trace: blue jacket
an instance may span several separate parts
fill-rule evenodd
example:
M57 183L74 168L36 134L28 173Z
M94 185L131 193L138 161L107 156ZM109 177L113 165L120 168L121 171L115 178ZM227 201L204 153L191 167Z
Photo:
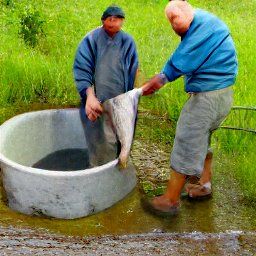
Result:
M185 92L199 92L216 90L224 88L234 84L237 73L237 58L234 44L227 26L217 17L203 10L197 9L195 12L194 18L187 33L182 36L180 44L165 65L162 71L166 76L169 81L172 81L185 74Z
M94 30L87 34L81 42L77 50L74 63L73 70L77 89L83 99L85 99L85 92L88 87L94 85L95 79L95 72L96 66L101 57L104 53L104 48L107 44L108 37L103 27L101 27ZM124 75L124 87L126 92L133 89L136 73L138 66L138 58L135 43L132 37L124 32L119 30L115 37L121 44L121 58Z

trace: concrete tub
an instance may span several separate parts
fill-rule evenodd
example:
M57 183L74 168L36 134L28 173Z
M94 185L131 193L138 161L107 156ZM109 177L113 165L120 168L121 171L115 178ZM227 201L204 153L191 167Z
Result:
M0 126L0 159L4 188L6 192L9 207L17 211L27 214L36 214L49 216L58 218L71 219L86 216L103 210L111 206L124 197L136 186L136 176L134 167L130 162L127 169L120 171L117 165L118 160L116 159L104 165L88 169L75 171L54 171L39 169L31 167L35 163L49 154L58 150L69 148L86 148L86 141L83 128L78 109L63 109L59 110L48 110L32 112L19 115L7 121Z

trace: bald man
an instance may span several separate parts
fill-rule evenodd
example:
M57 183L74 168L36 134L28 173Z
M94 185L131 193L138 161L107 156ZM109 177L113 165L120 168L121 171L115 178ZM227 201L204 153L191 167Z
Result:
M184 75L185 79L185 91L189 94L189 98L183 107L178 121L173 149L171 155L171 177L168 184L166 192L161 196L154 198L148 202L151 209L157 213L172 214L176 213L179 208L179 201L181 192L188 177L196 176L200 178L199 184L188 184L186 188L189 197L196 198L210 196L212 192L211 187L211 173L212 153L210 149L210 138L213 131L218 128L220 124L228 114L231 108L233 100L233 96L232 85L234 84L237 73L237 60L235 47L228 28L221 20L212 14L200 9L195 9L186 1L170 1L165 10L166 16L176 34L181 37L181 41L177 48L166 63L160 74L155 76L143 86L143 95L148 95L163 87L166 83L171 82Z

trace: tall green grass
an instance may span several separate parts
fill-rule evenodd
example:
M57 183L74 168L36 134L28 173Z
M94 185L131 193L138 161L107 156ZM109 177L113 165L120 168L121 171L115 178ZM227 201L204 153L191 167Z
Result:
M88 1L46 0L42 1L30 0L10 0L0 2L1 11L0 16L0 114L14 105L27 104L38 102L62 105L79 103L79 98L74 85L72 71L73 61L77 46L86 33L98 26L101 25L100 18L104 9L114 2L106 0ZM124 0L116 0L115 3L123 7L127 17L124 30L133 35L137 45L140 61L140 84L159 71L179 43L179 39L171 29L164 15L164 8L168 0L132 0L128 2ZM256 60L255 55L256 35L256 1L246 1L231 0L223 1L217 0L213 1L209 0L202 1L196 0L190 0L194 6L208 10L214 13L224 20L229 26L236 45L239 61L239 73L235 87L235 105L255 106L256 102L255 96L256 84ZM240 132L219 130L214 137L215 144L219 152L236 163L233 171L238 178L248 198L256 198L256 173L254 165L255 146L255 139L254 135ZM160 114L167 113L170 119L176 121L183 104L187 97L183 89L183 80L179 79L161 90L152 97L142 98L141 107L149 109ZM20 29L20 15L28 6L32 6L40 13L40 17L45 21L44 26L45 37L41 37L36 47L32 48L26 45L18 33ZM231 125L255 126L253 113L245 118L250 121L243 124L237 123L238 114L230 115L226 122Z

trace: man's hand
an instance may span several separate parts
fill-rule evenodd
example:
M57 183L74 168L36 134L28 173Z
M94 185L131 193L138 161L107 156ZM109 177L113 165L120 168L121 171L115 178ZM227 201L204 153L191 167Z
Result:
M96 97L94 93L92 87L88 88L86 92L87 96L86 104L85 109L86 114L89 119L89 120L94 121L102 114L103 110L103 109L100 102L99 101Z
M166 82L164 78L163 80L162 74L157 74L142 86L142 96L152 94L156 91L160 89Z

